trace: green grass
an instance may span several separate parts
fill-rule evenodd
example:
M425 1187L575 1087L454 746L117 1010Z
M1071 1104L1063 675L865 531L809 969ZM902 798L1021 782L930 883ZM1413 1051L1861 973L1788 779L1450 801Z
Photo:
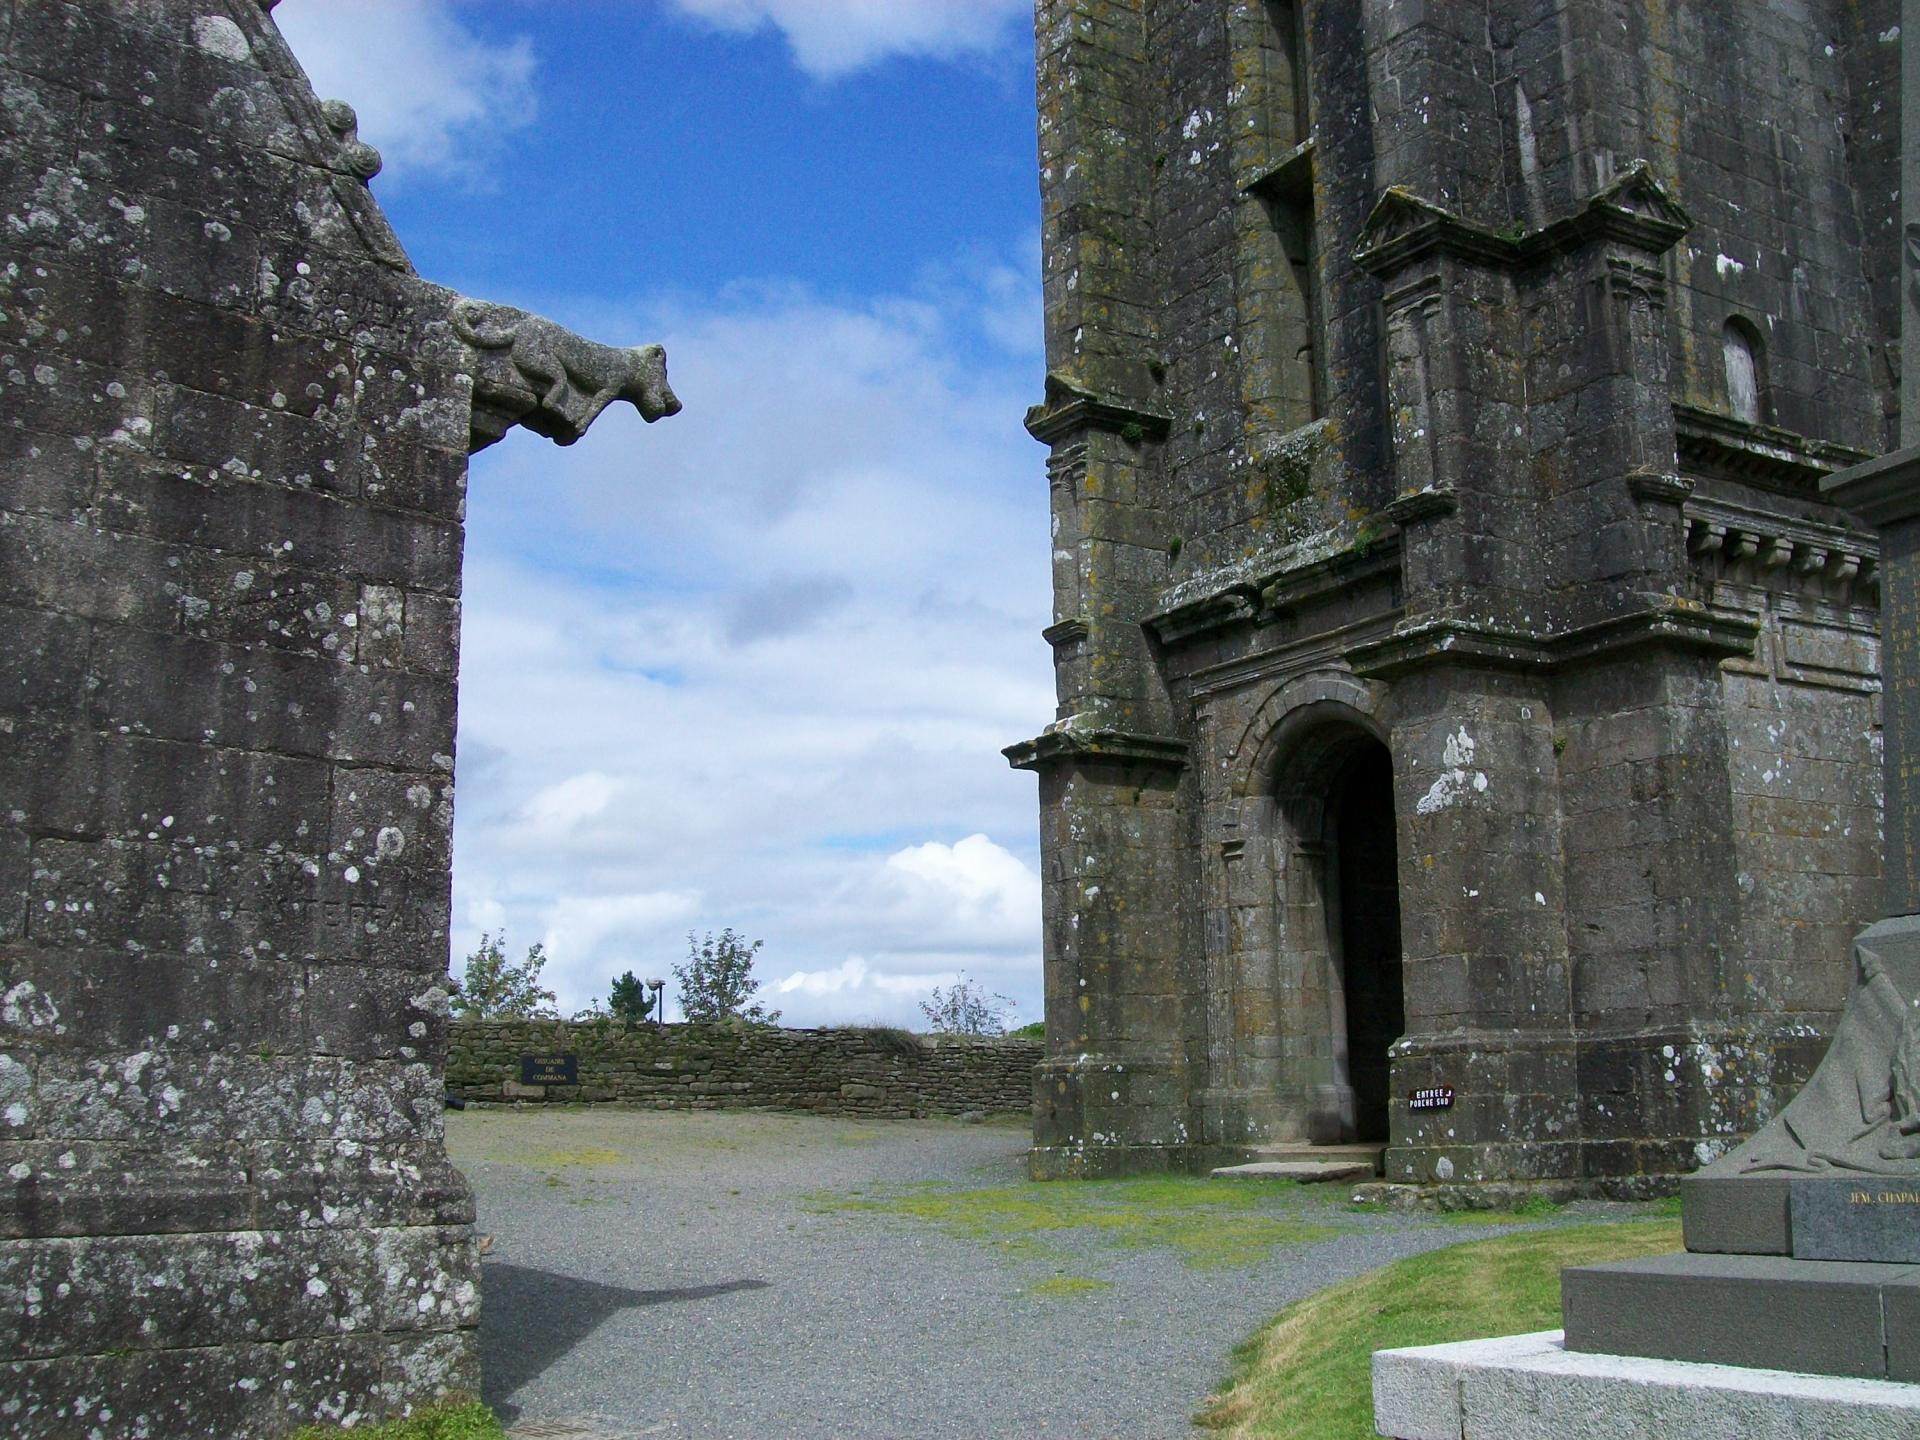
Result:
M1112 1281L1088 1277L1059 1275L1037 1283L1020 1292L1025 1297L1043 1299L1068 1299L1114 1289Z
M505 1440L506 1432L489 1407L477 1401L451 1401L402 1419L375 1426L346 1429L326 1427L305 1427L295 1432L291 1440L333 1440L347 1434L358 1440Z
M628 1157L614 1149L598 1146L586 1146L573 1149L551 1151L535 1156L532 1163L540 1167L584 1167L617 1165L625 1162Z
M1459 1226L1484 1225L1509 1225L1526 1224L1556 1216L1564 1209L1563 1205L1536 1194L1509 1209L1501 1210L1474 1210L1446 1212L1441 1217L1446 1223Z
M1679 1250L1681 1229L1671 1218L1608 1224L1563 1227L1469 1243L1401 1261L1318 1293L1290 1307L1235 1351L1230 1377L1195 1422L1235 1440L1373 1440L1370 1368L1372 1351L1558 1328L1560 1321L1560 1270L1564 1266Z
M949 1235L1019 1253L1044 1253L1049 1240L1086 1237L1115 1249L1169 1248L1193 1269L1257 1264L1276 1248L1310 1243L1336 1233L1333 1227L1306 1222L1278 1211L1293 1199L1298 1187L1290 1181L1247 1181L1228 1183L1190 1177L1151 1177L1104 1181L1053 1181L975 1188L922 1184L876 1194L825 1192L809 1197L810 1209L890 1215L929 1223Z

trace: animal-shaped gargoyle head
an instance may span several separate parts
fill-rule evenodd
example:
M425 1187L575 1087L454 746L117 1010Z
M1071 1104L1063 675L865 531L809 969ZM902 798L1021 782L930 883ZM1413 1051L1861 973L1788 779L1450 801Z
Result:
M656 344L625 348L610 347L581 337L552 321L512 307L460 298L449 312L450 327L472 352L474 384L469 453L494 443L515 423L564 445L577 440L615 399L630 402L650 424L683 408L667 379L664 349Z

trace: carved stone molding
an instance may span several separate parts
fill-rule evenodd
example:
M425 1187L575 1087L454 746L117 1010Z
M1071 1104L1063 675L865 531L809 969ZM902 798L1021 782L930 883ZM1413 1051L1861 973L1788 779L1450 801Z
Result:
M1041 633L1043 640L1056 649L1085 642L1090 636L1089 622L1086 617L1069 617L1045 628Z
M1671 472L1656 470L1637 470L1627 473L1626 482L1630 493L1638 500L1649 503L1681 506L1695 490L1694 480Z
M1382 513L1386 519L1404 528L1412 524L1422 523L1455 513L1458 507L1457 493L1450 487L1429 487L1402 495L1383 507Z
M359 139L357 128L357 114L351 105L344 101L334 99L321 102L320 113L328 128L339 141L338 165L341 170L364 184L372 179L381 171L383 161L377 150Z
M1754 424L1694 406L1675 404L1674 413L1677 456L1682 470L1693 475L1737 480L1785 493L1815 495L1822 477L1868 459L1867 453L1772 426Z
M1156 442L1165 440L1171 429L1171 416L1140 407L1125 398L1100 396L1056 372L1047 374L1045 401L1028 409L1024 424L1033 438L1049 445L1093 428L1125 436L1132 429L1140 440Z
M1665 596L1649 598L1640 608L1560 631L1522 633L1448 617L1414 622L1381 639L1354 646L1344 656L1357 675L1386 680L1434 665L1461 665L1483 669L1549 670L1614 652L1650 646L1689 649L1731 658L1751 653L1760 625L1748 616L1717 611L1698 603Z
M1875 538L1863 532L1828 526L1723 502L1695 498L1684 506L1688 553L1695 570L1705 582L1743 584L1791 594L1805 600L1844 605L1874 605L1879 599L1879 545Z
M1303 556L1296 552L1271 554L1225 568L1203 584L1190 582L1165 595L1161 608L1143 619L1142 626L1158 645L1171 649L1197 636L1241 623L1263 624L1320 596L1381 575L1398 576L1401 543L1397 534L1375 538L1361 548L1349 543L1335 549L1319 548Z
M1003 753L1013 768L1033 770L1064 763L1110 762L1178 769L1189 764L1191 746L1178 738L1131 732L1087 722L1077 715L1050 727L1038 737L1004 748Z

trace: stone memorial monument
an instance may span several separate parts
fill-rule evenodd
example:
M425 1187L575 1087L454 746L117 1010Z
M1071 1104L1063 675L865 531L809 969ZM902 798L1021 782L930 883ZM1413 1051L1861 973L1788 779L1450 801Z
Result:
M464 299L417 275L367 188L380 159L358 136L350 107L317 99L261 0L23 0L0 10L0 761L0 1308L0 1432L12 1437L273 1437L310 1422L371 1422L477 1383L478 1274L471 1195L442 1141L455 701L467 456L517 424L568 444L616 399L654 419L677 410L659 349L599 346L518 310Z

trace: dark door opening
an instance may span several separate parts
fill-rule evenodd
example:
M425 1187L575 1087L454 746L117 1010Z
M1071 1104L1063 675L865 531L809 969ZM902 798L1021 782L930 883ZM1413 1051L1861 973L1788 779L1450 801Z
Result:
M1384 745L1370 745L1340 772L1330 797L1338 874L1338 940L1344 984L1349 1082L1354 1096L1355 1139L1369 1143L1388 1140L1389 1048L1405 1031L1397 861L1391 759Z

